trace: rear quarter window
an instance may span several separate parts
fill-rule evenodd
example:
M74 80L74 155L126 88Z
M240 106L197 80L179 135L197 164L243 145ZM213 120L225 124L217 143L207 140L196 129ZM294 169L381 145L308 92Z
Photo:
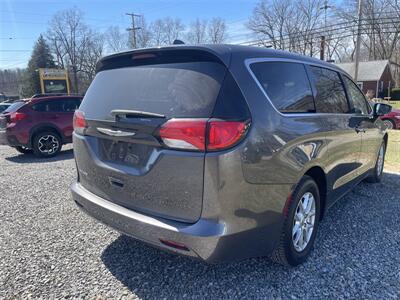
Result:
M315 108L312 91L304 65L300 63L280 62L262 62L260 63L255 63L250 66L251 70L254 74L261 86L277 110L283 113L295 113L314 112Z
M21 108L21 107L25 105L25 102L21 101L17 102L16 102L12 104L7 108L5 110L3 113L14 112Z
M209 117L213 109L225 75L226 69L223 65L215 62L189 62L187 63L180 63L138 66L106 70L98 73L89 88L80 107L88 119L112 119L111 111L117 109L142 111L166 115L169 118L176 117L180 118L201 117Z
M338 72L320 67L311 66L309 67L311 79L316 93L315 100L316 109L318 113L349 113L349 107L346 96L344 87Z

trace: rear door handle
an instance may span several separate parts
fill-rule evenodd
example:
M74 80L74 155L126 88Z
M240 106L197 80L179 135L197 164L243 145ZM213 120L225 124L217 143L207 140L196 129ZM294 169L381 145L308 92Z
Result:
M358 133L362 132L360 133L365 133L366 132L365 129L361 128L357 126L356 128L355 126L355 131Z
M110 136L121 137L130 137L135 135L136 134L135 132L131 132L118 130L114 130L106 128L97 128L98 131L102 133Z

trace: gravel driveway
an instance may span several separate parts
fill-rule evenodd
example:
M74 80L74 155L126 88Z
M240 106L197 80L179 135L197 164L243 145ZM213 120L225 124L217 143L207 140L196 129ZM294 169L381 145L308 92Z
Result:
M303 265L296 268L285 268L261 258L247 260L237 263L210 266L190 259L162 252L123 236L91 219L77 209L70 197L69 186L75 176L75 169L71 147L65 147L61 155L53 159L41 160L29 155L21 155L9 148L0 145L0 298L13 299L42 298L132 299L141 298L231 298L235 297L292 299L303 298L357 298L388 299L400 298L400 174L385 173L383 183L375 185L362 183L330 210L321 225L315 248L311 258Z

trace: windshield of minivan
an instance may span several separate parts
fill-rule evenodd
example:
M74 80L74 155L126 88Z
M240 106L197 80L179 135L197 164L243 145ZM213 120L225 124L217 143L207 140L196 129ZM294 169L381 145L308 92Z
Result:
M118 109L142 111L161 114L170 117L209 117L212 111L224 77L226 68L221 64L213 62L190 62L184 63L165 64L130 67L102 71L98 73L87 92L80 108L85 112L87 119L112 119L111 111Z

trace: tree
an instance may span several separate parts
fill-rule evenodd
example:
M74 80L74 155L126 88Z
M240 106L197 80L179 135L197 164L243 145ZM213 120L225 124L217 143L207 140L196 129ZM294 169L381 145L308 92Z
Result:
M162 19L157 19L150 25L151 37L152 35L151 44L155 46L169 45L173 44L173 41L180 38L185 28L184 24L177 18L173 19L169 17Z
M169 17L168 17L163 20L164 24L164 30L165 42L168 46L169 45L173 44L174 40L179 39L181 35L185 28L185 27L181 21L181 20L177 18L173 19Z
M364 55L363 59L376 60L391 59L396 56L400 38L400 3L396 0L363 0L361 29L362 27L362 51ZM354 0L349 0L340 11L342 19L350 22L353 20L358 8L358 3ZM353 32L354 36L357 35L355 29ZM353 59L353 54L350 58Z
M224 20L220 18L213 18L210 22L208 26L208 38L211 43L215 44L219 43L223 43L226 40L227 36L226 29L226 25Z
M75 93L83 92L85 89L80 89L79 85L80 81L88 81L92 76L87 74L94 72L94 62L101 58L103 51L103 47L104 43L99 43L99 33L90 29L88 25L84 22L83 13L79 10L75 8L60 11L52 19L47 34L48 38L51 42L52 48L57 58L59 65L64 68L68 67L71 71L73 76L73 87ZM89 62L91 64L89 72L88 66ZM89 85L84 82L84 86ZM90 56L90 62L87 61Z
M25 73L24 80L23 91L23 96L28 97L41 92L40 81L38 69L41 68L54 68L55 64L51 53L50 48L46 41L41 34L34 46L30 60L29 60L27 69Z
M292 0L262 0L256 5L250 18L247 26L260 40L261 45L269 46L271 45L276 49L286 50L313 55L319 47L313 47L314 38L318 38L325 33L320 31L316 37L315 34L316 29L323 26L322 20L323 12L320 8L323 6L323 0L302 0L298 1Z
M199 44L206 43L207 41L207 21L205 20L201 20L197 18L195 21L190 24L189 30L187 34L187 39L190 43L195 44Z
M152 33L143 15L139 20L138 25L140 28L137 32L136 41L138 49L139 48L145 48L151 46L152 40ZM132 39L129 40L132 41Z
M128 39L129 37L127 33L121 31L119 27L117 26L111 26L106 30L105 35L105 39L107 47L108 52L119 52L128 49Z

